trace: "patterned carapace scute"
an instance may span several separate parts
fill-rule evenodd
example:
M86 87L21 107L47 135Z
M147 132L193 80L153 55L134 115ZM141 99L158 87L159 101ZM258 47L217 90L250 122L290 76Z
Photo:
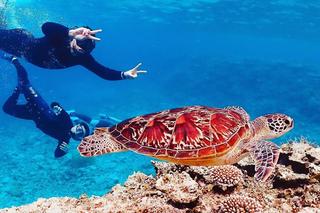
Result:
M126 120L115 126L109 129L112 136L120 143L129 149L148 155L159 156L168 156L176 158L190 158L202 156L216 155L226 151L242 139L249 130L248 119L241 112L236 109L222 109L199 106L191 106L193 107L178 108L141 116Z

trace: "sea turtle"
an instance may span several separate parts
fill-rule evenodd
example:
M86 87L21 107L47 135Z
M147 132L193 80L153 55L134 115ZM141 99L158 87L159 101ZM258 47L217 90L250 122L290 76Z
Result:
M250 122L249 116L243 108L239 107L214 108L203 106L190 106L188 107L172 109L168 110L136 117L126 120L110 128L97 128L93 135L84 138L78 147L78 150L82 156L90 157L104 154L129 150L142 154L180 164L187 165L211 166L216 165L233 164L250 154L255 161L256 179L264 181L270 176L278 160L279 154L279 147L266 139L278 138L293 128L293 119L286 115L282 114L272 114L261 116Z

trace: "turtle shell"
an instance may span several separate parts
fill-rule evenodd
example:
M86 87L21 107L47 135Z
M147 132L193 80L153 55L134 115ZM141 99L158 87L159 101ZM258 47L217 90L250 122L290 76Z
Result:
M178 108L140 116L126 120L116 125L109 129L110 133L116 141L122 144L127 148L131 150L142 154L149 155L160 158L163 156L178 159L194 158L210 156L220 156L224 154L234 147L240 140L249 135L249 118L242 108L223 108L223 109L200 106L192 106L190 107Z

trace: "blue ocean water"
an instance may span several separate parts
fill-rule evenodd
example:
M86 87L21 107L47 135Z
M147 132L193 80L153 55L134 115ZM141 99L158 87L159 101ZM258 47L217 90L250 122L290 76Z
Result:
M4 14L9 28L24 27L41 37L40 26L47 21L54 21L70 26L88 25L94 28L102 28L101 39L93 53L98 60L115 69L126 70L141 62L148 73L137 80L112 82L103 80L80 67L75 67L64 70L45 70L23 62L29 73L31 82L48 102L58 101L67 109L74 109L79 112L95 117L101 112L121 119L175 107L190 105L204 105L220 107L235 105L243 106L253 118L263 114L277 112L287 113L295 119L295 128L285 136L277 140L278 143L303 136L317 143L320 138L320 117L319 113L320 101L320 72L319 68L320 4L318 0L268 0L264 1L244 0L186 0L182 1L166 0L140 0L78 1L10 0ZM33 123L13 118L0 112L1 125L0 134L1 165L0 170L0 207L25 204L34 201L39 197L70 196L77 197L83 193L91 195L103 195L114 185L122 182L135 171L141 171L147 174L154 174L149 158L129 152L113 154L89 159L81 158L76 151L77 142L71 142L70 153L59 161L52 156L57 142L38 131ZM3 103L12 91L16 83L16 75L12 65L0 60L0 103Z

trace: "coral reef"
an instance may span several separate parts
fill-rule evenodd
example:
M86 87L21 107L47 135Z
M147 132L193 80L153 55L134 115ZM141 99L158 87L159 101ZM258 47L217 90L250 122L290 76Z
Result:
M71 198L61 198L41 199L29 205L0 210L0 212L196 212L273 212L320 212L320 149L313 146L302 139L298 142L292 142L282 145L279 161L272 179L267 183L259 183L254 181L254 165L248 157L234 166L200 167L178 165L162 162L153 162L157 174L156 177L148 176L142 173L135 173L129 177L123 186L118 184L107 194L101 197L83 195L79 199Z
M157 189L167 194L167 196L170 200L171 202L185 204L191 203L196 201L200 195L200 192L198 183L190 177L190 176L187 172L183 171L182 173L178 173L178 172L166 174L160 177L156 182L156 189Z

